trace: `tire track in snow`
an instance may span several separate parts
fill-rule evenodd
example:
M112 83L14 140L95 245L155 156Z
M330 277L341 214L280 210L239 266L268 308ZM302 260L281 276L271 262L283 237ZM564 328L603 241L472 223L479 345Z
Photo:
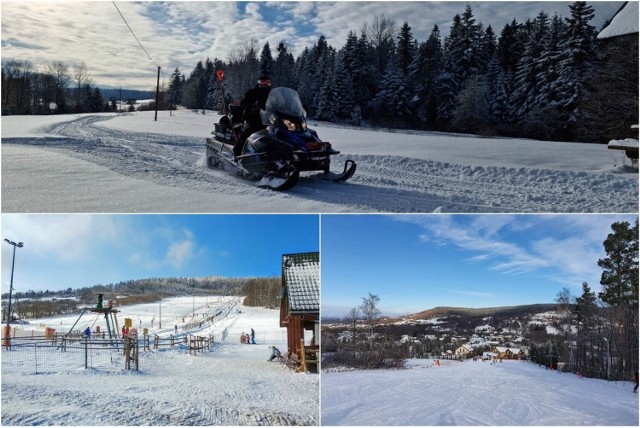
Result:
M348 183L335 184L321 179L321 174L303 172L299 185L287 193L287 204L305 203L311 201L339 206L350 212L522 212L636 212L638 205L638 192L637 181L607 173L558 170L539 168L519 168L468 166L396 156L342 155L333 158L334 170L338 169L348 157L358 162L358 171ZM230 195L274 196L272 191L257 188L251 183L222 171L209 170L205 163L205 143L199 138L121 131L98 126L112 117L88 115L68 122L57 123L44 128L42 132L59 137L5 139L2 143L29 145L55 151L105 167L119 174L165 186Z

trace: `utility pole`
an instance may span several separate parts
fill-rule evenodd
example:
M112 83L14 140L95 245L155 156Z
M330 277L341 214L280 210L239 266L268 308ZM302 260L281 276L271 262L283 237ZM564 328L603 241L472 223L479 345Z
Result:
M13 282L15 262L15 254L16 248L21 248L25 245L21 242L16 243L5 238L5 242L6 242L13 246L13 253L12 266L10 282L10 292L8 305L7 322L7 327L10 327L11 315L11 305L13 286Z
M161 67L159 66L158 65L157 80L156 100L155 117L154 121L157 121L158 112L159 96L159 83L160 73Z

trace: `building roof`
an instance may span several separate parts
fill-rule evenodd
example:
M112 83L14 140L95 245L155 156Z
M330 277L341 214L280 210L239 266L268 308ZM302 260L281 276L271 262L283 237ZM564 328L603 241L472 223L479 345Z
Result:
M639 5L638 1L628 1L616 14L608 25L598 34L597 38L602 39L639 33L639 28L638 18L639 14Z
M320 303L319 252L311 252L309 253L286 254L282 256L283 284L287 296L289 301L289 309L290 313L298 314L303 313L319 313Z

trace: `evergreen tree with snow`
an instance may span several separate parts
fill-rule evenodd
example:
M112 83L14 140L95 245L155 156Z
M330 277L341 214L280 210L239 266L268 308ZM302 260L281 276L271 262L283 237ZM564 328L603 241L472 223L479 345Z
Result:
M336 113L338 109L339 98L335 82L335 77L334 66L332 66L327 69L324 69L324 73L325 79L320 92L317 98L317 111L315 117L316 119L334 122L338 119Z
M181 103L183 94L184 76L180 73L178 66L172 74L168 90L168 94L169 109L176 109L177 105Z
M565 137L569 138L580 124L582 114L581 109L587 77L591 73L596 59L595 42L595 28L588 23L594 16L593 8L584 2L576 2L570 6L571 18L565 18L566 30L562 41L559 46L562 52L559 65L558 77L552 87L553 91L558 94L558 100L555 104L556 109L565 122Z
M415 56L416 48L411 29L408 23L405 21L397 37L397 40L395 56L398 67L405 77L409 75L409 69L414 60Z
M382 79L380 90L373 99L370 104L378 119L381 119L386 122L390 120L394 123L393 118L400 118L403 125L408 124L412 116L410 92L406 90L409 85L408 79L403 75L402 71L396 63L394 58L388 65L387 69Z
M549 24L548 15L541 11L533 23L530 34L523 53L518 63L515 78L516 78L513 98L516 108L515 114L519 118L525 118L532 108L536 101L540 92L540 75L544 71L540 69L541 62L538 60L542 55L544 48L544 41L547 39L549 31Z
M260 76L272 76L274 66L274 62L269 42L266 42L264 45L260 55L259 72Z
M352 93L355 105L361 111L367 111L369 101L378 85L377 80L381 75L371 60L371 47L367 37L363 32L359 38L354 32L349 32L343 51L343 60L344 66L350 77L352 84Z
M334 75L334 85L338 98L336 108L336 116L338 121L344 122L353 125L362 125L362 120L361 109L356 100L355 91L351 74L345 62L345 57L346 53L343 48L336 56L336 61Z
M280 86L292 88L297 87L297 80L293 74L295 66L295 60L293 56L290 52L285 41L281 41L278 45L277 50L278 54L273 65L273 74L272 74L274 86Z
M426 42L420 44L414 60L410 69L410 77L415 86L415 97L414 108L417 115L424 124L428 126L434 126L437 116L436 112L437 100L437 81L438 77L442 71L443 53L442 41L437 24L432 30L429 37Z

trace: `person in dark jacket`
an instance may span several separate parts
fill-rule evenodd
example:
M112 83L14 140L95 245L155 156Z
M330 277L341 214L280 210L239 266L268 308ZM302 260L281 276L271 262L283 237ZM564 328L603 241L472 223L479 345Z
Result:
M270 77L266 75L262 75L258 81L255 87L247 91L244 95L241 101L242 118L244 123L242 132L234 146L234 154L236 157L240 155L245 141L250 135L260 130L265 128L260 117L260 110L265 108L267 99L272 87L272 82Z
M84 331L84 333L87 337L88 338L90 339L91 334L91 330L90 327L87 327Z
M272 361L275 359L279 359L281 358L281 354L279 350L274 346L270 346L270 348L272 351L271 355L268 361Z

